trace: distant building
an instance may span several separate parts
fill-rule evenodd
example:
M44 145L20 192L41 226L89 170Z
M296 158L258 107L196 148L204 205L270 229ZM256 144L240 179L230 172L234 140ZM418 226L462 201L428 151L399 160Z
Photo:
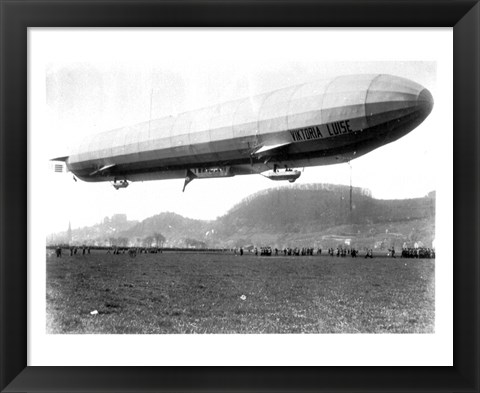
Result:
M127 221L127 215L125 214L114 214L111 218L110 222L114 224L119 224L126 223Z
M111 217L106 216L103 221L103 224L114 224L112 225L118 224L122 224L127 222L127 215L125 214L115 214Z

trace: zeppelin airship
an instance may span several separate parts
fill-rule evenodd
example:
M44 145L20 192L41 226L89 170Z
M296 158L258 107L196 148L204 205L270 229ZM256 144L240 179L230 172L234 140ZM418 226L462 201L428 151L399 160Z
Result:
M84 140L71 155L54 159L64 161L68 169L79 179L90 182L110 181L116 189L127 187L130 182L163 179L185 178L184 187L194 179L229 177L248 174L261 174L272 180L296 181L301 172L293 168L334 164L348 162L377 148L401 138L422 123L432 110L433 98L429 90L411 80L391 75L378 74L374 75L350 75L293 86L250 97L236 100L97 134Z

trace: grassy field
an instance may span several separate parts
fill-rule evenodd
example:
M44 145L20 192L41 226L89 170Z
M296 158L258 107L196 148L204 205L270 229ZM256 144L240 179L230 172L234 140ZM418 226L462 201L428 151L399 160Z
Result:
M434 333L434 260L390 259L377 257L373 259L321 256L299 257L257 257L249 255L239 256L222 254L182 253L141 254L134 258L124 255L110 255L97 251L89 255L63 256L58 259L47 250L47 333L107 333L114 334L155 333Z

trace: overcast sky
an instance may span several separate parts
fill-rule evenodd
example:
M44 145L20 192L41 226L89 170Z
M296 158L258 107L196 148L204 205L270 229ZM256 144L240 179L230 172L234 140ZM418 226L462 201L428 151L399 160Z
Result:
M452 137L451 110L451 79L443 77L451 72L451 50L441 50L451 44L451 30L350 30L295 29L291 30L194 29L118 30L97 29L93 30L69 29L57 35L54 30L39 30L30 39L33 49L31 57L34 114L30 120L41 133L41 141L36 133L29 146L37 153L32 160L43 160L45 190L56 190L55 198L46 198L45 209L51 213L46 232L66 230L70 221L73 228L98 223L105 217L117 213L126 213L129 219L140 220L163 211L173 211L191 218L212 219L224 214L244 197L262 189L291 184L275 182L257 175L218 179L194 180L182 194L183 179L136 183L117 191L108 183L93 183L75 182L70 174L54 174L47 159L70 154L72 147L86 136L107 130L264 92L283 87L345 74L384 73L405 77L423 85L431 91L436 103L432 113L420 126L402 139L378 149L351 162L353 185L370 189L376 198L406 198L423 196L436 188L444 175L439 169ZM318 182L324 183L349 184L351 171L347 163L337 165L306 168L295 184Z

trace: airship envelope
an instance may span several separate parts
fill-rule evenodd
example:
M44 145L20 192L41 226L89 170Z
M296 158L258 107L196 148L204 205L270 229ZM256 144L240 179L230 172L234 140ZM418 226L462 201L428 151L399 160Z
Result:
M86 139L71 155L59 158L76 177L86 181L112 181L117 189L125 187L132 181L179 178L185 178L185 185L194 179L232 176L270 171L269 179L294 181L298 176L291 168L333 164L350 161L381 146L394 141L413 130L426 119L433 107L433 97L426 88L410 80L392 75L375 74L371 75L349 75L289 87L208 107L105 132ZM281 170L286 172L281 175L276 174Z

